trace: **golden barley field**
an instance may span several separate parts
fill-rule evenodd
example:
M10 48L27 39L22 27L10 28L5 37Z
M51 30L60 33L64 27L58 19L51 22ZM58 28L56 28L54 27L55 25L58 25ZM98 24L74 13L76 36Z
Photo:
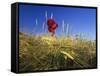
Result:
M19 71L21 72L36 71L40 71L45 70L43 71L50 70L55 70L74 69L81 68L79 69L84 68L91 68L96 67L96 46L95 41L82 38L65 37L53 37L44 35L42 36L38 36L30 35L23 33L20 32L19 35Z

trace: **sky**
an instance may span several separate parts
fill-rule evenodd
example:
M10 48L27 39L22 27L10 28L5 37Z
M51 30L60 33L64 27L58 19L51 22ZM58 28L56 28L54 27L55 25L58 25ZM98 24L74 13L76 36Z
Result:
M20 3L19 8L19 31L22 32L32 33L36 34L40 34L45 33L43 30L43 25L44 23L44 27L47 33L48 29L47 28L47 20L48 19L52 18L51 17L51 13L53 13L53 17L52 17L57 24L58 24L58 28L55 30L55 34L58 36L61 36L63 34L61 30L62 30L62 22L64 21L65 26L68 27L65 25L69 24L69 34L71 34L73 36L80 34L81 34L86 37L90 39L91 39L95 40L96 32L96 9L92 8L82 8L66 7L61 7L49 6L45 6L33 5L35 4L31 5L26 5L22 4L22 6ZM47 19L46 20L46 14L45 14L47 11ZM66 27L65 30L67 29Z

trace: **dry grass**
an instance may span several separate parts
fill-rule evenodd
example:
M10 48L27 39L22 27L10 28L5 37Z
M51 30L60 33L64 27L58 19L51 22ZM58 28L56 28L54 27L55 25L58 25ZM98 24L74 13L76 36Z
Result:
M96 48L95 41L91 41L86 39L77 38L79 39L69 37L67 38L61 37L59 38L47 36L39 36L41 37L32 36L21 33L20 32L19 39L20 40L19 47L19 57L20 61L19 66L19 70L22 72L44 70L50 70L65 69L82 68L92 67L96 67Z

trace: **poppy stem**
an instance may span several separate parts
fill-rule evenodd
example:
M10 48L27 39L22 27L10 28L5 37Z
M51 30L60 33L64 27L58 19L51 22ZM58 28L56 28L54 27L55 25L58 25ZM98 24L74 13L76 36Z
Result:
M54 36L55 35L55 31L54 33L53 31L51 36Z

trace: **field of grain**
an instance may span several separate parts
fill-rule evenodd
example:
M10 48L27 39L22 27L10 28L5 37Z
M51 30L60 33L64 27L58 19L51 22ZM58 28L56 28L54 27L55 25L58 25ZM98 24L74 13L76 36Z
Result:
M42 36L38 36L25 34L20 32L19 35L19 71L22 72L34 71L51 70L67 69L84 68L89 68L96 67L96 46L95 41L82 38L68 37L53 37L44 35Z

